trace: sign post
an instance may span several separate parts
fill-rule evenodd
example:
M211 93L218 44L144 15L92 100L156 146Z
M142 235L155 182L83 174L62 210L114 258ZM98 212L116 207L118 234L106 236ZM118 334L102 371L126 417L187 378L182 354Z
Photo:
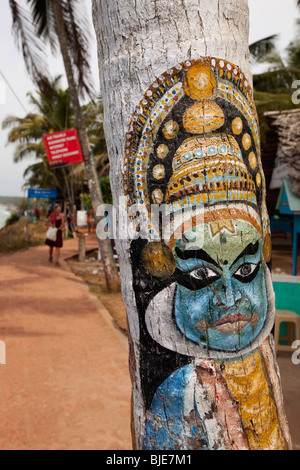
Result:
M28 189L28 199L32 198L41 199L57 199L58 193L59 192L55 189Z
M28 189L27 202L27 216L30 220L33 217L29 216L30 210L29 200L32 199L57 199L58 195L58 193L57 189L40 189L30 188Z
M67 130L55 133L44 135L43 139L49 163L52 168L58 168L83 162L83 157L76 129Z

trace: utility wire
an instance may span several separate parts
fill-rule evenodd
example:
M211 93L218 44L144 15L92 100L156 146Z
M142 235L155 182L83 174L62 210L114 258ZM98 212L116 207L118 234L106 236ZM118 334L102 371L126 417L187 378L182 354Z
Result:
M4 74L0 68L0 74L4 80L6 84L12 93L25 112L27 115L28 113L25 107L14 90Z

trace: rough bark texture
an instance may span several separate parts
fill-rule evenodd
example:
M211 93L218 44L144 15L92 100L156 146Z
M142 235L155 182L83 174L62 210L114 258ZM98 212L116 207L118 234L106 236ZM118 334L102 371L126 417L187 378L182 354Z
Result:
M269 222L265 207L265 187L260 158L260 144L256 111L252 97L248 42L248 6L246 0L138 0L93 0L93 14L98 41L100 70L105 116L105 130L111 166L111 179L115 206L119 197L125 195L130 220L146 231L142 240L120 240L118 244L123 294L127 309L130 334L130 368L133 386L133 441L136 449L284 449L292 447L282 403L280 382L270 333L274 323L274 296L268 264L271 256ZM149 214L151 205L164 203L161 223L149 219L146 228L132 208L138 203ZM162 232L164 216L172 214L166 225L169 229L167 238ZM179 211L186 209L184 224Z
M54 1L52 6L55 19L57 36L58 38L64 64L68 82L70 95L73 107L77 130L82 152L84 159L86 176L89 184L89 188L94 212L96 216L98 207L103 203L99 184L99 180L92 157L85 125L74 76L74 72L69 54L69 46L64 24L61 3L60 1ZM113 292L118 292L120 288L119 276L113 258L109 240L102 240L99 244L108 289Z

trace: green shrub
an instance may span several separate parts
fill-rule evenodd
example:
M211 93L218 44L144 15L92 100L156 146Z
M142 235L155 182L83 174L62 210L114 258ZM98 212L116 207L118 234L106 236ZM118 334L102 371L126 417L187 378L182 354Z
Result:
M6 220L5 225L8 226L12 225L16 223L20 220L20 216L16 213L12 213L8 219Z

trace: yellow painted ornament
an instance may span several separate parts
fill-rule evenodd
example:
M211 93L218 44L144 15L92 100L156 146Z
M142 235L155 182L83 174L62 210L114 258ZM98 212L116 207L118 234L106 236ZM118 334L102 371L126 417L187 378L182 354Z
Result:
M160 242L149 242L145 248L142 254L142 262L148 274L154 277L160 278L164 280L169 278L174 274L176 266L175 260L171 250L164 243Z
M175 138L177 135L179 131L179 127L178 123L172 120L169 120L164 127L163 132L164 135L166 139L170 140Z
M235 135L240 135L242 133L243 129L243 123L241 118L238 117L234 119L232 123L232 129Z
M247 151L251 148L252 142L250 135L247 132L243 137L242 142L244 149Z
M254 170L256 169L257 165L257 160L256 156L254 152L251 152L249 155L249 159L250 167Z
M166 158L169 153L169 149L167 145L163 144L161 144L157 149L157 154L158 158L162 159L162 160Z
M194 134L204 134L210 133L220 128L224 125L225 121L224 113L218 104L212 101L207 101L205 102L198 102L191 106L185 113L183 119L183 124L185 128L189 133Z
M198 101L207 99L212 97L217 87L217 82L213 70L207 65L201 61L190 68L186 75L184 83L184 88L185 92L188 96L194 100Z

